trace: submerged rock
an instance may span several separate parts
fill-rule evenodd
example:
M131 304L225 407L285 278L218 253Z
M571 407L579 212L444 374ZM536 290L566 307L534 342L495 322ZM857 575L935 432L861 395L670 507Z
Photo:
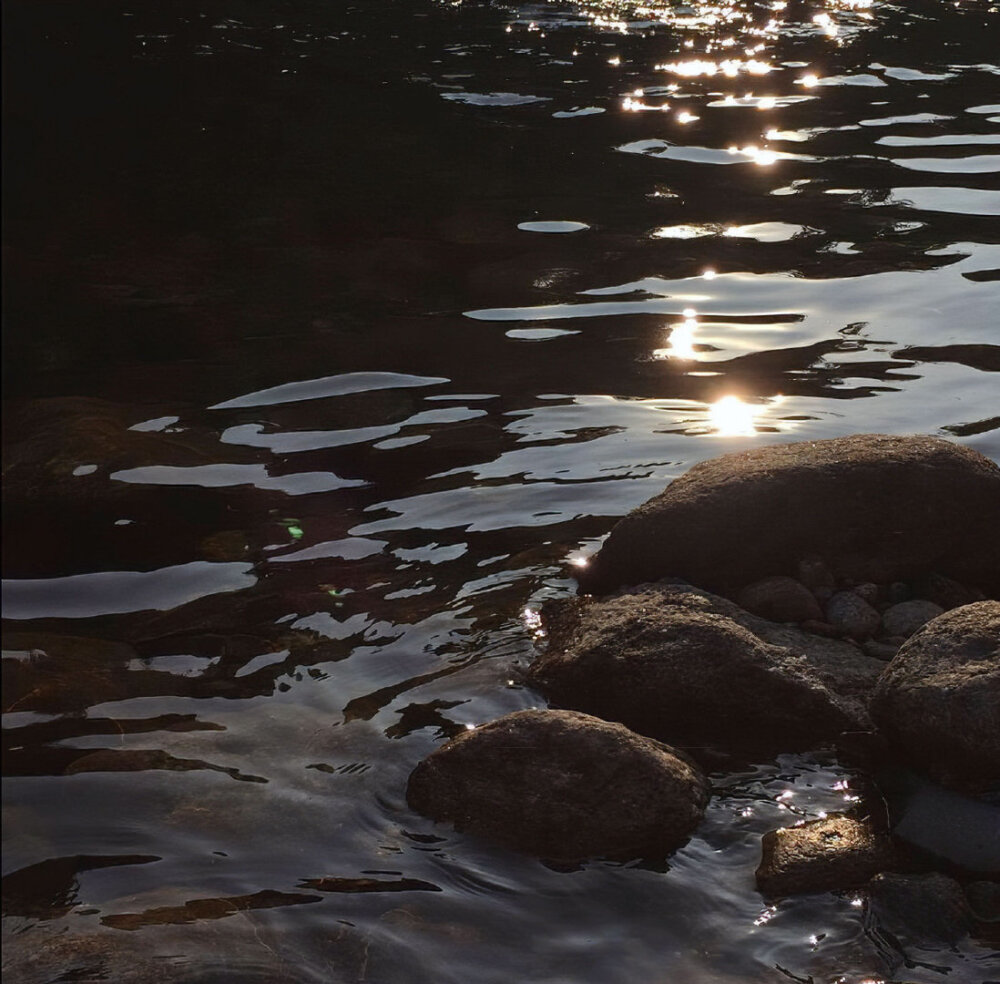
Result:
M674 481L661 493L617 523L604 545L578 577L584 591L600 593L669 576L680 577L711 590L730 592L762 577L795 572L803 556L820 556L836 578L882 583L910 579L928 570L940 571L992 591L1000 587L996 558L1000 553L1000 467L976 451L933 437L901 437L875 434L763 447L702 462Z
M983 880L970 883L965 887L965 893L974 918L978 921L984 923L1000 923L1000 882Z
M901 755L942 781L986 787L1000 783L1000 602L986 601L954 609L929 622L904 644L877 681L871 713Z
M595 856L630 857L668 852L683 844L701 819L708 797L708 784L696 767L669 747L630 732L627 728L572 711L533 711L516 712L461 735L431 754L411 773L406 798L413 810L436 820L453 821L457 829L487 836L517 849L551 859L574 860Z
M876 764L875 783L887 808L893 838L932 863L987 876L1000 877L1000 806L945 788L910 770L898 768L881 768Z
M765 835L762 842L762 860L756 871L757 886L768 897L839 890L862 885L875 875L896 866L896 855L888 836L876 832L869 822L841 815L809 822L798 826L778 829Z
M529 680L558 704L624 723L638 732L671 741L707 740L717 742L805 744L834 737L844 730L863 730L872 727L865 708L866 697L884 665L848 644L754 617L731 602L681 583L653 584L603 600L575 598L549 604L542 613L549 637L548 651L529 669Z
M961 884L951 878L937 872L925 874L905 874L883 873L876 875L868 885L870 910L882 927L899 939L919 945L932 945L936 943L954 944L967 935L972 927L972 913Z
M823 614L822 609L810 590L794 578L782 576L776 576L763 579L745 587L737 597L738 604L751 613L776 622L801 622L811 620L822 620Z

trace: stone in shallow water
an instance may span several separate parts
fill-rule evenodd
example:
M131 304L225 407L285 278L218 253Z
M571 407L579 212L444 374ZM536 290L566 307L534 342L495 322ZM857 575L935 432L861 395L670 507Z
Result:
M969 905L960 883L940 873L914 874L879 873L868 885L870 910L882 927L899 939L921 945L940 943L954 944L968 934L972 923Z
M882 631L887 636L899 636L908 637L932 619L943 613L944 609L940 606L932 602L920 599L916 599L891 606L882 615Z
M908 640L885 669L876 686L872 704L872 714L898 752L915 765L946 783L987 788L1000 782L1000 601L985 601L955 609L934 619Z
M795 571L802 556L821 556L836 577L880 583L903 580L935 569L992 591L1000 588L996 559L1000 552L1000 467L974 450L933 437L901 437L875 434L762 447L702 462L671 483L666 490L620 520L590 564L577 575L584 590L603 594L623 584L637 584L673 575L716 591L730 592L764 576Z
M731 602L683 584L652 584L606 599L568 599L546 605L542 613L549 640L548 650L530 667L529 680L558 704L621 722L646 735L674 742L734 743L746 750L751 744L801 746L832 738L842 731L871 729L865 701L883 665L846 642L827 639L753 616Z
M857 640L864 640L875 634L881 622L879 613L866 601L851 591L842 591L834 594L826 604L826 619L841 633Z
M593 856L632 857L669 852L684 843L701 819L708 797L708 784L696 767L669 747L633 733L624 727L571 711L534 710L514 713L459 736L433 753L412 771L407 790L407 801L414 810L436 820L452 821L459 830L483 835L520 850L554 860L577 860Z
M869 822L841 815L810 822L799 826L779 829L765 835L762 842L762 859L756 873L758 887L766 896L778 896L839 890L861 885L880 872L891 869L898 863L889 838L875 831Z
M778 622L801 622L811 620L822 620L823 612L811 591L798 581L790 577L782 576L773 576L753 583L744 588L737 597L738 604L753 614Z

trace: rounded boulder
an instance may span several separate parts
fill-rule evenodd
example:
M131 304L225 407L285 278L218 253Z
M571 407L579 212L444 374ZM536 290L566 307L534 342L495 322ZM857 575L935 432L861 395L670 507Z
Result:
M906 641L878 679L871 707L873 718L902 755L940 780L985 787L1000 781L1000 601L983 601L952 610L927 623Z
M879 583L906 581L931 569L991 591L1000 590L996 559L1000 554L1000 467L975 450L937 438L872 434L762 447L701 462L673 481L663 492L631 512L616 525L600 550L576 575L584 591L603 595L620 586L676 577L727 595L762 577L794 573L803 557L819 557L836 578Z
M516 712L458 736L423 760L410 775L406 798L412 809L435 820L452 822L459 830L485 836L522 851L555 860L577 860L589 857L636 857L669 852L684 843L702 818L708 797L708 783L697 768L667 745L635 734L623 726L573 711L535 710Z

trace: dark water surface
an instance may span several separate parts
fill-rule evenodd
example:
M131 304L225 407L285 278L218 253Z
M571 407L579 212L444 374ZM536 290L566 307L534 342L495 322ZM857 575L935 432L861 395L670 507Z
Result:
M860 892L765 904L752 883L763 831L854 802L858 778L823 753L790 755L713 778L718 791L696 836L664 866L593 862L565 872L434 825L406 809L405 780L418 759L463 728L542 701L517 681L533 654L539 603L573 591L572 569L622 515L701 459L756 444L873 431L944 434L1000 460L1000 12L990 3L827 1L644 8L615 3L523 6L417 1L6 2L5 652L4 963L10 981L498 982L976 982L999 978L996 955L983 941L902 953L871 921Z

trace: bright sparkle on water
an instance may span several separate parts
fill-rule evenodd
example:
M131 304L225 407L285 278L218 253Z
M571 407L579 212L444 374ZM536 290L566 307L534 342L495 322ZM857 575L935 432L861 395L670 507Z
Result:
M743 403L738 397L732 395L723 397L710 407L709 412L710 423L720 436L726 437L735 436L751 436L755 435L753 407ZM778 797L782 799L792 794L788 793Z

